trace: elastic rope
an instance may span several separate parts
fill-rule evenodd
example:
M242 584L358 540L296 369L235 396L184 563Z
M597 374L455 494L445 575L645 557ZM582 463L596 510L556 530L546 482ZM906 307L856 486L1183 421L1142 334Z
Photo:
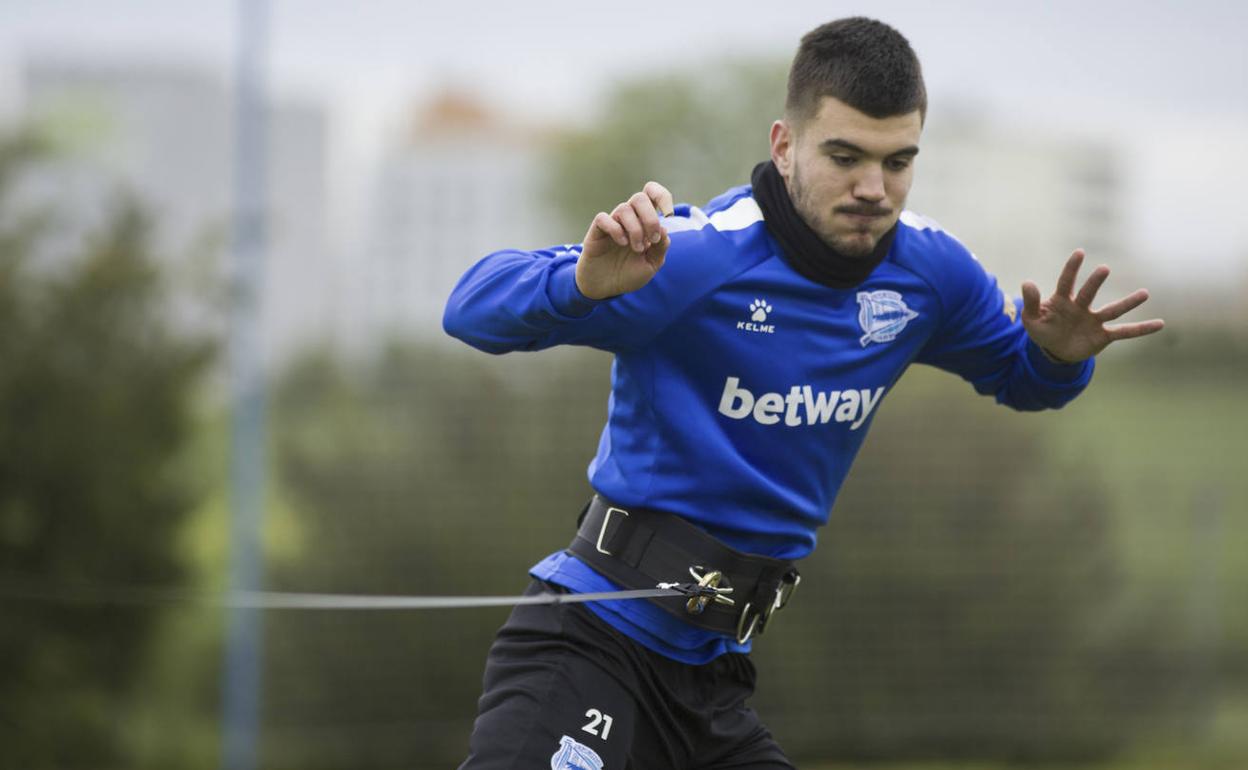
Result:
M134 588L86 586L66 587L0 585L0 599L70 604L173 605L190 605L237 609L286 610L412 610L472 608L523 605L557 604L646 599L674 596L693 597L715 595L715 589L694 584L660 583L655 588L587 593L545 593L529 596L426 596L342 594L239 590L216 594L164 588Z

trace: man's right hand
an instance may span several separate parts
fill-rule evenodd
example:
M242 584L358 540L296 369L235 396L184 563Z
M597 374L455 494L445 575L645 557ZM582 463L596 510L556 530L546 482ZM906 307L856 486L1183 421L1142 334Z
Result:
M646 285L663 265L670 242L667 232L660 222L658 212L670 217L673 212L673 200L669 190L652 180L642 190L614 208L611 213L601 212L596 215L584 239L582 252L576 267L576 286L585 297L598 300L634 291Z

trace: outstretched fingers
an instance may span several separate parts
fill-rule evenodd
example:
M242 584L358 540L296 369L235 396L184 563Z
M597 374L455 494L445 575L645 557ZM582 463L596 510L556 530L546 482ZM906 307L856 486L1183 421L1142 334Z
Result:
M1033 281L1026 281L1022 284L1023 314L1025 318L1036 318L1040 312L1041 296L1039 288Z
M1084 308L1089 308L1092 302L1109 275L1110 271L1108 267L1104 265L1100 265L1090 275L1074 300L1077 305Z
M1094 312L1096 319L1102 322L1114 320L1144 303L1149 297L1148 290L1140 289L1127 296L1107 304Z
M1152 319L1147 321L1110 325L1105 325L1104 329L1110 342L1145 336L1164 329L1164 321L1160 319ZM1144 303L1149 297L1148 290L1141 288L1123 298L1107 304L1094 313L1095 318L1102 323L1116 319Z
M1160 331L1164 328L1164 321L1160 318L1146 321L1126 324L1120 324L1104 327L1110 341L1116 341L1144 336Z
M1068 259L1058 279L1055 292L1059 296L1068 298L1073 295L1075 282L1086 252L1081 249L1076 249Z

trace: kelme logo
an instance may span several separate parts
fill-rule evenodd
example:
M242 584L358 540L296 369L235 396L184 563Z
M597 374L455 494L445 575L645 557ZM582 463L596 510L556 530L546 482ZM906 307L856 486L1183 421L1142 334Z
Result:
M756 298L748 306L750 316L748 321L739 321L736 329L760 333L774 334L775 329L774 325L764 323L774 308L764 299Z

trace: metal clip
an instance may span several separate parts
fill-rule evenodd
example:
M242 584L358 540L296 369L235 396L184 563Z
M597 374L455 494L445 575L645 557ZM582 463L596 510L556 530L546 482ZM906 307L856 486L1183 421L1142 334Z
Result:
M769 606L756 617L757 628L753 629L758 635L763 633L775 611L782 609L788 604L802 579L795 569L783 577L781 583L777 587Z
M788 580L788 575L777 589L772 607L772 611L783 609L788 603L801 581L801 576L795 570L791 572L792 580Z
M726 595L734 590L729 586L720 587L721 582L725 580L722 572L718 570L706 572L703 566L694 566L689 568L690 575L696 580L699 587L713 590L713 596L696 596L689 599L686 604L686 611L691 614L701 614L711 599L720 604L732 606L736 603Z
M756 611L751 618L750 615L751 603L747 603L742 611L738 621L736 639L737 643L742 644L749 640L756 630L759 624L760 614ZM746 623L747 617L750 617L748 628Z

